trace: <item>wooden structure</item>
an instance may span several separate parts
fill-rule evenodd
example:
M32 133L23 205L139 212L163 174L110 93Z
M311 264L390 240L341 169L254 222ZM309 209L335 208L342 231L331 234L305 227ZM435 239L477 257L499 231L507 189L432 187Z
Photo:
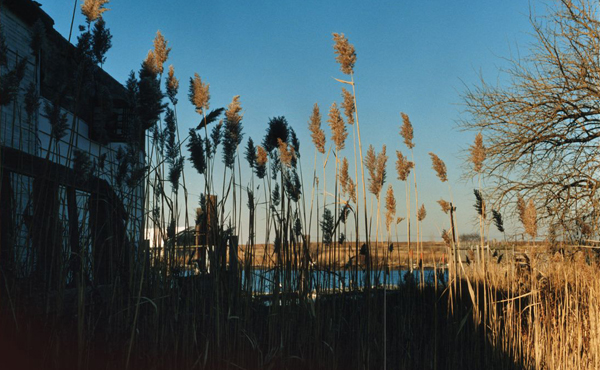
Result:
M81 90L72 76L82 73L83 62L75 47L53 28L54 22L42 9L39 3L31 0L1 0L0 5L0 22L6 43L6 59L9 63L0 69L2 77L22 62L25 66L14 97L0 99L0 267L3 272L17 279L34 278L50 290L71 284L81 277L95 285L111 283L120 275L127 274L142 238L144 208L143 199L144 190L142 181L129 181L127 174L134 166L143 167L144 155L144 132L131 130L131 116L125 88L97 65L89 65L83 77L87 83ZM39 98L40 107L26 112L25 92L32 89ZM56 117L48 113L49 106L64 122L61 136L56 134ZM32 37L38 31L43 39L36 51L32 49ZM86 158L88 168L77 167L81 158ZM123 172L123 152L127 151L128 158Z
M237 271L238 267L238 235L225 235L218 222L217 201L217 195L209 195L201 208L197 208L197 213L195 231L195 245L193 250L191 259L198 263L199 270L206 273L210 271L211 266L216 268L225 269L228 265L230 271Z

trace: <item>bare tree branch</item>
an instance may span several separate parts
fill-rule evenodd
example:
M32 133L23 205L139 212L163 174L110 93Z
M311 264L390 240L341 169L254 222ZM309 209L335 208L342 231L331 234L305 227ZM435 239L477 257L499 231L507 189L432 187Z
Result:
M535 40L528 57L523 60L512 59L510 68L504 72L511 80L507 86L492 86L484 81L478 86L467 90L463 97L468 115L461 123L464 129L483 133L487 156L481 172L492 186L488 192L496 200L497 206L514 205L518 195L534 200L538 216L550 223L573 225L585 219L593 223L592 229L597 232L596 217L599 198L597 192L600 182L599 138L600 134L600 27L597 3L585 0L560 0L544 19L531 17ZM468 176L478 175L474 170Z

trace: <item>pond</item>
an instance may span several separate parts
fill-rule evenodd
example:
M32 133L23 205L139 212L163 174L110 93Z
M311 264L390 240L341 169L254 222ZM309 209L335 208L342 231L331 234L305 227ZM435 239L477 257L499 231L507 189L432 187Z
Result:
M372 270L367 278L367 271L339 270L312 270L308 276L304 276L302 271L279 271L275 269L252 269L248 277L242 270L242 286L246 289L250 288L253 292L267 294L273 292L276 283L282 290L284 286L286 291L298 291L303 280L308 286L310 291L348 290L354 288L364 288L366 283L369 279L372 286L386 286L390 288L413 283L418 284L421 278L421 271L416 269L411 272L407 270L383 270ZM445 285L448 279L448 273L446 269L436 271L432 269L424 269L423 274L425 284L434 285L437 278L438 284Z

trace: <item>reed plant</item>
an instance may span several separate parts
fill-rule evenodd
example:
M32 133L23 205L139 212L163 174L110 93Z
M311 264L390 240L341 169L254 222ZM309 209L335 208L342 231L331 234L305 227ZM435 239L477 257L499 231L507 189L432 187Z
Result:
M328 153L319 108L315 103L308 125L315 148L310 210L306 215L299 142L294 129L282 115L268 120L261 144L248 138L243 155L252 171L247 182L241 177L239 147L243 142L243 114L239 96L234 96L227 108L211 109L209 85L196 74L191 77L188 96L201 121L180 138L177 108L179 83L172 66L164 73L170 47L160 31L138 73L131 75L124 89L133 114L127 124L127 139L118 151L101 154L72 150L71 163L80 181L98 184L105 179L120 199L101 200L53 185L39 191L35 199L56 191L58 201L33 210L33 215L45 221L41 230L28 236L32 245L56 245L55 250L30 250L26 260L34 274L17 277L1 258L0 338L11 334L19 344L44 357L44 367L93 369L110 367L135 369L210 368L425 368L597 368L600 364L597 301L599 286L592 277L598 269L593 255L581 250L571 255L551 254L534 244L538 225L533 201L520 201L525 230L532 237L525 263L517 266L509 256L493 258L487 271L465 263L454 254L450 278L454 287L435 268L432 281L426 281L421 225L426 219L425 204L419 203L414 163L397 151L396 173L406 187L406 218L399 217L392 183L385 193L385 221L380 223L381 193L385 185L387 163L386 146L377 154L371 144L363 159L354 78L356 52L343 34L334 34L334 51L343 73L350 76L351 92L342 88L343 103L332 105L327 119L332 131L331 149ZM46 103L41 110L52 125L46 159L59 158L60 148L76 130L75 120L69 127L59 101ZM202 235L189 227L186 171L195 170L202 179L197 223ZM392 265L401 266L400 244L393 246L391 227L407 221L407 251L410 271L394 271L399 279L392 281ZM107 2L87 0L84 9L91 37ZM417 288L412 270L411 216L416 220L420 280ZM358 159L354 144L354 180L345 150L348 123L358 139ZM411 120L403 113L402 138L413 156L413 136ZM451 218L450 244L457 248L453 202L438 201ZM107 213L115 230L103 239L94 225ZM36 94L27 90L26 120L31 121L39 108ZM333 194L326 193L327 158L335 159ZM433 169L443 183L448 181L444 161L432 153ZM199 248L207 247L210 272L199 269ZM412 213L409 176L412 170L416 205ZM79 196L87 204L59 212ZM136 221L137 199L142 199L146 209ZM323 177L317 177L317 156L323 157ZM243 195L247 198L248 220L242 221ZM317 239L310 241L315 207ZM367 207L367 186L374 199L371 210ZM345 224L353 219L354 234L350 237ZM145 159L140 161L141 140L145 140ZM10 73L0 62L0 77ZM264 234L265 244L257 244L257 234ZM102 55L97 54L94 65L103 65ZM493 213L496 225L502 225L501 217ZM248 237L243 243L239 240L246 228ZM55 231L65 227L67 238ZM184 231L178 233L183 212ZM374 243L370 240L375 220ZM384 270L383 286L378 280ZM434 268L437 256L432 252Z
M419 212L421 208L424 210L424 205L419 209L418 193L416 171L413 149L415 145L413 141L414 139L414 132L412 124L408 115L404 113L401 113L403 123L400 129L400 134L405 144L411 153L412 161L411 160L412 165L411 167L413 175L413 180L415 192L415 211L417 212L416 217L416 223L417 245L418 261L421 271L421 287L424 283L422 265L423 267L423 253L420 241L420 221ZM422 211L423 219L425 214Z

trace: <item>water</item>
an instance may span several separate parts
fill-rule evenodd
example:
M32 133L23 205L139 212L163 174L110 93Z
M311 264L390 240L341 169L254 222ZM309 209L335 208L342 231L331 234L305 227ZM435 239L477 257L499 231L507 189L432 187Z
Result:
M253 269L248 280L244 270L242 274L242 287L250 286L253 292L267 294L274 291L275 284L279 285L281 290L290 282L292 286L286 287L287 291L299 291L301 279L307 282L310 291L327 291L337 289L364 288L367 280L366 273L362 271L342 270L312 270L309 276L302 277L300 272L292 271L287 273L281 272L277 273L276 269ZM370 276L371 286L385 286L391 288L410 283L420 283L421 270L415 270L411 273L407 270L389 270L386 275L385 270L374 270ZM425 269L424 274L425 284L434 285L436 277L434 269ZM448 279L448 273L446 269L442 272L438 271L438 284L445 284Z

